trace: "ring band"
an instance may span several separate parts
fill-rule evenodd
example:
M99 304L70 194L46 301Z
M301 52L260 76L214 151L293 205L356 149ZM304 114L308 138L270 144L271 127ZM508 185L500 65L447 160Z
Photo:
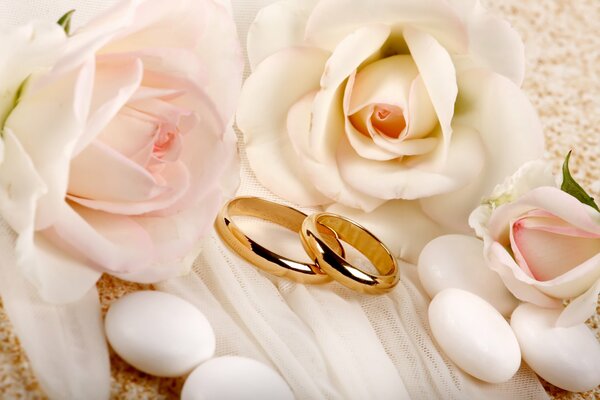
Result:
M390 290L399 282L399 273L396 261L386 246L370 232L363 227L352 221L339 215L328 213L319 213L306 218L302 225L301 236L304 248L314 261L326 273L341 284L359 292L373 294L380 294ZM381 275L370 274L354 266L344 258L345 256L337 253L329 246L327 237L332 233L340 240L344 241L354 247L370 260ZM329 228L324 231L322 227Z
M307 284L319 284L331 281L331 277L323 272L318 264L294 260L277 254L262 246L249 237L233 222L232 217L239 216L245 216L256 217L282 226L294 232L299 233L303 222L307 216L299 210L255 197L237 197L224 205L215 223L215 227L217 232L231 250L237 253L243 258L261 269L271 274ZM327 235L326 240L328 246L332 246L332 252L344 255L343 247L333 235Z

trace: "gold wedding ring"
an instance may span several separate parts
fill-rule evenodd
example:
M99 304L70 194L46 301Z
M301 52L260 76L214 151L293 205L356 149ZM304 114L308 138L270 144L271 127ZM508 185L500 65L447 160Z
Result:
M329 282L332 278L323 272L317 264L299 261L277 254L259 244L249 237L233 222L232 218L238 216L247 216L259 218L282 226L299 234L303 222L307 216L299 210L255 197L237 197L224 205L215 223L216 230L228 247L237 253L243 258L268 273L293 280L301 283L318 284ZM343 246L336 240L335 235L329 234L325 238L333 253L344 255Z
M320 213L309 216L296 209L254 197L238 197L225 204L215 223L216 230L227 246L243 258L264 271L279 277L284 277L304 284L319 284L328 282L333 279L346 286L361 293L380 294L389 291L398 283L399 273L396 261L386 246L364 227L342 216L330 213ZM278 254L264 247L246 235L231 219L237 216L246 216L258 218L275 223L299 234L303 246L313 262L298 261ZM364 255L380 274L369 273L353 265L346 258L345 252L340 240L346 242Z
M320 268L339 283L359 292L373 294L380 294L389 291L398 283L399 277L398 267L394 257L383 243L365 228L354 222L339 215L328 213L320 213L308 217L303 221L301 233L302 242L306 251ZM344 255L337 254L328 244L327 237L329 232L334 232L337 238L351 245L369 259L380 274L370 274L354 266L346 260ZM323 231L322 227L329 228Z

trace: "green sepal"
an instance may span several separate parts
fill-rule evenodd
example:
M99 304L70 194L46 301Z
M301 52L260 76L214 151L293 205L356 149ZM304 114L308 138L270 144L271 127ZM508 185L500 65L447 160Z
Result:
M569 162L572 151L569 151L562 166L563 180L561 187L561 190L571 195L576 198L581 202L590 206L600 212L600 209L591 196L587 194L585 190L578 184L572 176L569 169Z
M72 14L76 11L73 9L64 14L57 22L58 25L62 27L67 35L70 35L71 23Z

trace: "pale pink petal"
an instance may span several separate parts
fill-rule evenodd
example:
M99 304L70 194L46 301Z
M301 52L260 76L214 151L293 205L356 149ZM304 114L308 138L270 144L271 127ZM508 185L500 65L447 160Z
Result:
M478 173L478 166L482 165L481 152L481 144L477 134L471 130L459 128L453 139L446 164L443 169L438 169L425 157L421 163L417 160L412 160L402 163L395 161L373 161L358 157L351 147L343 142L339 144L337 156L340 172L344 180L355 189L372 196L384 199L402 199L411 200L429 196L453 190L464 185ZM470 158L469 165L464 162L465 158Z
M96 70L94 78L94 87L89 118L86 125L85 132L79 139L73 154L78 155L110 122L138 88L141 82L143 73L143 66L140 60L134 58L118 60L121 62L105 62L100 61L96 63Z
M460 190L455 192L422 200L423 210L434 219L455 230L468 230L467 223L469 213L480 203L482 198L489 195L497 183L503 181L528 161L541 158L544 150L544 139L537 113L523 92L508 79L485 70L470 70L459 73L460 95L453 124L458 124L471 127L480 134L485 150L485 164L479 175L479 179L474 179L471 184ZM452 210L451 214L447 211L449 206Z
M91 263L86 258L64 248L58 247L56 243L46 237L47 233L41 232L35 234L35 244L33 253L22 259L22 270L27 279L37 288L41 297L46 301L57 304L64 304L73 302L81 298L93 287L102 274L99 270L92 268Z
M73 204L64 204L59 214L59 219L47 233L57 236L68 246L86 257L97 268L108 273L122 273L147 268L155 256L154 245L150 236L143 228L130 217L115 215L89 209Z
M94 65L89 62L77 69L36 88L27 93L6 121L5 129L11 129L29 156L37 171L47 187L47 193L39 199L36 219L36 229L44 229L53 223L57 217L57 209L61 207L67 190L70 163L73 150L84 129L92 93Z
M32 232L35 224L35 216L37 201L47 190L45 183L36 170L35 166L27 153L10 128L4 128L2 138L0 142L0 210L2 217L11 227L14 231L20 234L26 231Z
M230 124L234 118L242 83L242 76L244 68L244 59L239 41L236 27L233 17L227 7L214 1L203 2L206 6L207 17L204 32L198 44L194 49L205 66L209 82L202 88L214 104L225 124ZM183 9L183 13L189 13L189 3L198 3L194 0L188 0L188 4ZM159 0L162 4L164 0Z
M590 287L587 291L578 297L572 300L559 317L556 322L556 327L568 327L584 323L587 320L596 313L596 309L598 302L598 297L600 294L600 279L598 279L595 284Z
M390 201L373 211L366 213L362 211L345 207L338 204L328 207L327 211L338 213L359 222L377 236L390 250L395 256L416 265L421 249L430 241L436 237L447 233L436 223L427 217L420 209L418 202L408 201Z
M544 308L555 308L562 307L562 301L551 297L541 292L534 286L535 280L525 273L516 263L512 257L503 246L496 242L490 245L486 251L486 258L490 263L490 267L499 274L507 288L514 296L523 301L532 303Z
M162 211L172 206L186 194L190 187L190 174L185 166L180 162L166 163L160 175L165 182L164 191L159 195L148 200L136 201L116 201L93 199L68 195L67 198L72 201L88 208L113 214L128 215L138 215L158 211Z
M125 106L109 123L102 132L98 135L97 140L123 155L143 167L147 165L152 155L154 144L160 121L148 115Z
M146 170L109 147L99 142L94 142L72 161L69 179L69 195L96 200L119 201L143 201L151 199L165 192L166 189L158 185L155 178Z
M237 125L243 133L250 166L260 182L276 194L298 204L317 204L324 200L321 196L317 195L310 180L302 171L302 167L298 156L294 154L287 131L287 119L290 108L305 95L318 89L319 83L328 54L322 50L296 47L283 50L269 57L261 63L245 82L240 99L237 114Z
M223 202L219 188L213 186L197 204L169 218L143 217L135 217L136 223L143 227L150 236L155 244L156 256L152 265L148 268L116 274L121 279L145 283L156 283L175 276L183 275L189 272L200 251L200 239L207 234L213 223L214 218ZM190 221L195 221L191 225Z
M356 0L325 0L319 2L313 11L307 24L307 41L325 49L333 50L342 39L358 28L368 24L379 23L386 24L400 30L406 26L414 26L434 36L446 47L455 52L465 52L468 42L466 30L460 19L446 2L437 0L374 0L370 1Z
M114 30L109 42L100 49L100 53L113 53L134 51L151 47L170 47L193 48L199 43L206 28L210 15L209 6L210 2L201 2L190 0L172 0L168 4L161 0L146 0L141 2L133 1L126 1L116 5L84 26L76 32L77 35L99 33L106 31L112 27L121 25L120 29ZM115 17L121 24L114 22Z
M247 35L247 51L251 69L253 70L267 57L285 48L290 47L301 46L304 44L305 28L309 15L317 1L315 0L280 0L266 6L259 11L249 29Z
M540 218L530 217L525 217L516 221L512 225L512 235L514 239L512 243L513 251L518 248L523 261L537 281L547 281L555 278L577 267L600 252L600 235L595 238L589 238L550 232L535 226L532 220Z
M449 147L452 136L452 120L454 113L454 108L458 92L455 67L450 55L435 38L422 31L412 28L404 28L404 36L429 96L431 103L437 115L441 127L445 147Z

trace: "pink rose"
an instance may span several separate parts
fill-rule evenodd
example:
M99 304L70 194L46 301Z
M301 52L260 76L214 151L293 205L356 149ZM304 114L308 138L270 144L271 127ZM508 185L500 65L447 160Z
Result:
M600 213L554 185L554 180L541 163L531 163L526 165L510 180L496 190L490 203L479 207L471 216L471 224L484 239L486 256L492 268L499 273L508 289L519 299L544 307L562 307L562 300L575 299L562 315L558 322L562 326L584 321L593 313L600 288Z
M238 177L234 134L229 128L241 82L243 64L230 9L217 0L145 0L122 2L72 35L56 41L57 60L41 68L34 63L20 99L9 113L4 126L6 158L0 168L2 196L11 192L12 200L0 205L0 212L18 234L17 252L25 273L47 300L60 302L73 300L84 294L103 272L138 282L153 282L188 271L198 252L199 240L211 225L220 205L223 191L233 189ZM15 209L21 213L17 219L11 213Z

